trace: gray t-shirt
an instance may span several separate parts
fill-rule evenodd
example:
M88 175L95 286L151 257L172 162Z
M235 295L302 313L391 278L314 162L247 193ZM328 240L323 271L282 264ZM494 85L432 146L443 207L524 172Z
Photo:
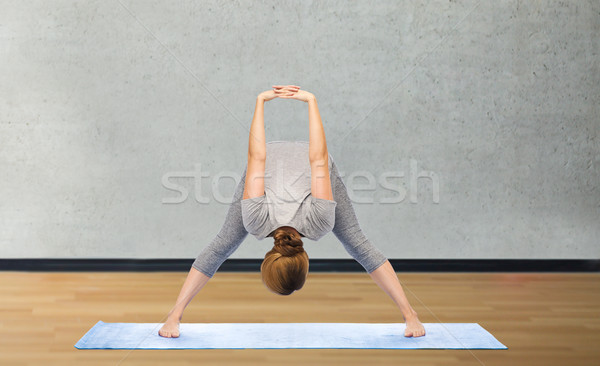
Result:
M316 241L333 229L335 222L336 201L312 197L311 191L311 171L309 157L309 141L273 141L266 144L267 155L265 165L265 174L264 178L265 194L261 196L241 200L242 217L244 226L248 232L260 240L271 235L273 231L282 226L290 226L296 229L302 236ZM333 160L330 154L328 161L330 176Z

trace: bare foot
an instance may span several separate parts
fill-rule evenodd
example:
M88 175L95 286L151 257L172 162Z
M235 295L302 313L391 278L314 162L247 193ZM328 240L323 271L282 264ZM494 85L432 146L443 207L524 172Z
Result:
M175 338L179 337L179 326L180 322L176 319L168 318L167 320L159 331L158 334L163 337L171 338Z
M425 335L425 330L423 325L419 320L416 313L414 315L409 317L405 319L406 328L405 329L405 337L420 337Z

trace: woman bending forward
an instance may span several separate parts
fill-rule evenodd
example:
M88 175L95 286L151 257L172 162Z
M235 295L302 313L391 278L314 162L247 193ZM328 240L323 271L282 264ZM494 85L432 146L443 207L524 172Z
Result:
M249 136L248 163L236 191L224 224L219 233L195 260L175 304L158 335L165 337L178 337L180 323L185 308L196 294L200 291L221 265L240 245L249 232L261 241L266 237L274 237L274 246L266 254L261 266L261 275L264 283L271 292L281 295L289 295L303 287L308 273L308 256L303 247L302 236L316 241L330 231L340 240L347 252L361 264L379 286L390 296L400 309L406 324L404 336L409 337L425 336L425 330L416 313L409 303L396 274L388 260L362 233L345 186L327 149L326 139L315 96L292 85L274 87L258 96ZM309 142L299 141L275 141L266 143L264 124L264 103L278 97L301 100L309 105Z

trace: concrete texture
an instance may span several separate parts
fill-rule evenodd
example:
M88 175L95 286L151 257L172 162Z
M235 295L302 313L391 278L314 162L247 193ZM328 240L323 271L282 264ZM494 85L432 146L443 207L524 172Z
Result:
M295 84L316 94L331 152L344 175L364 232L390 258L600 258L599 54L600 2L523 1L321 2L234 2L56 1L2 2L0 17L0 258L194 258L218 231L227 210L226 201L245 165L248 134L256 95L276 84ZM277 99L266 104L267 140L308 140L306 105L299 101ZM349 258L331 233L318 242L305 241L310 258ZM262 258L273 242L249 237L232 258Z

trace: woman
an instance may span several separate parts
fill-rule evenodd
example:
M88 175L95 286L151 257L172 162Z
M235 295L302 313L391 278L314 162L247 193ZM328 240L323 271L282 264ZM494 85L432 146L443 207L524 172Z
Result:
M249 137L248 164L235 193L224 224L219 233L195 260L175 304L158 334L164 337L178 337L180 321L186 306L211 278L220 266L241 244L250 230L258 239L270 236L274 237L275 245L266 255L261 267L262 280L270 290L279 294L289 294L303 286L308 270L308 257L302 246L301 236L319 239L330 230L340 240L347 252L361 264L379 286L390 296L400 309L406 324L404 336L409 337L425 336L425 330L416 313L407 300L396 273L387 259L362 233L344 184L337 170L335 163L327 151L325 136L315 96L292 85L282 86L278 85L258 96ZM309 142L307 147L305 142L275 142L265 143L264 124L264 103L277 97L305 101L309 106ZM285 160L295 156L297 160L298 169L291 169L296 175L286 173ZM308 159L297 159L301 151L308 152ZM297 173L305 173L310 169L310 178ZM279 181L275 180L266 172L273 173ZM283 275L273 276L278 270ZM298 181L295 187L289 181ZM280 184L287 179L288 185ZM311 193L306 194L308 185ZM282 192L289 193L288 198ZM286 158L278 159L283 154Z

